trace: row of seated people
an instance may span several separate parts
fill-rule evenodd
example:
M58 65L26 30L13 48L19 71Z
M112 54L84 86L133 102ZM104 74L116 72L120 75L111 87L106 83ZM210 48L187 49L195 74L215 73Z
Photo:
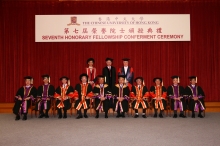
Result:
M96 113L96 118L99 118L99 114L100 110L105 112L105 118L108 118L108 110L112 107L116 113L117 111L117 118L122 117L124 118L129 109L129 103L130 101L135 112L134 118L139 117L138 112L139 107L143 109L142 117L146 119L146 109L149 108L149 103L150 99L154 110L154 117L158 117L158 110L160 110L159 117L163 119L163 112L166 108L167 104L167 98L169 98L171 108L174 112L173 118L177 118L177 111L179 108L180 112L179 117L185 118L184 112L188 106L192 113L192 118L195 118L195 112L199 112L198 117L203 118L202 113L205 109L204 100L205 95L201 87L196 85L197 81L197 76L190 76L190 85L185 88L179 85L179 76L172 76L173 84L166 89L165 87L161 85L163 79L158 77L153 79L155 85L151 87L149 91L143 83L143 78L138 76L135 80L136 84L130 90L125 81L125 75L118 75L118 83L112 88L105 83L104 76L98 76L98 83L93 88L88 82L88 74L81 74L79 78L81 82L75 86L75 90L68 82L69 78L65 76L60 78L62 85L55 89L53 85L49 84L50 76L46 74L42 76L44 83L36 89L33 85L32 80L33 78L29 76L25 77L25 86L19 88L15 97L15 104L13 108L13 112L16 116L15 120L19 120L21 115L23 115L23 120L27 120L28 107L29 108L32 101L36 101L35 110L39 110L40 114L39 118L49 118L48 113L51 106L51 100L55 99L59 119L63 118L67 118L67 110L71 108L72 105L69 99L74 99L75 101L74 107L77 111L77 119L83 118L88 118L87 111L90 106L90 102L94 101ZM81 109L85 110L83 115Z

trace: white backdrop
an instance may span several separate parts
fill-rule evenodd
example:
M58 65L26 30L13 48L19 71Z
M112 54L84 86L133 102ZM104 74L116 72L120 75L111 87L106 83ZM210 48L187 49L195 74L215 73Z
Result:
M134 14L130 15L122 14L116 14L114 15L35 15L35 42L96 42L131 41L190 41L190 14Z

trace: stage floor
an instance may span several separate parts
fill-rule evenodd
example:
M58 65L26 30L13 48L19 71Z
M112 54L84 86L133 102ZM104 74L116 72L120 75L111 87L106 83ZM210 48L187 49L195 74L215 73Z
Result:
M198 146L208 145L210 146L219 145L220 141L219 137L220 133L220 113L210 113L209 111L203 119L197 117L194 119L188 117L184 119L182 118L173 119L172 117L166 117L162 119L158 118L148 117L145 119L141 117L136 119L132 117L120 118L115 118L111 113L108 119L105 119L103 114L101 114L99 119L95 119L93 115L86 119L84 118L79 120L75 119L75 115L66 119L60 119L52 116L48 119L31 118L29 114L27 121L14 121L15 116L12 114L0 114L0 146L10 146L14 145L19 146L36 146L34 145L42 146L46 145L51 146L63 145L68 146L76 145L77 146L83 145L92 146L101 146L105 145L112 146L129 146L146 145L156 146L161 145L168 146L192 146L190 145Z

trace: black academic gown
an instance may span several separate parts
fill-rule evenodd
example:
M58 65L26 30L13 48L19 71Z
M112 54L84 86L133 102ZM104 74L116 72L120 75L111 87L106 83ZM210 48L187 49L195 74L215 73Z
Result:
M118 76L119 75L125 75L126 76L126 80L132 85L133 85L134 75L133 68L132 67L128 67L126 74L125 73L124 67L123 67L119 68Z
M39 110L41 111L45 109L45 110L49 110L51 106L51 100L54 95L55 91L55 90L54 86L49 84L48 87L49 85L47 92L46 91L47 97L48 98L49 98L51 99L46 101L46 106L44 106L45 100L43 99L42 101L42 98L44 90L44 85L39 86L37 92L37 97L41 99L37 102L36 106L37 105L35 108L35 110Z
M179 93L178 97L184 97L182 98L181 99L183 107L183 111L187 110L186 109L186 103L184 95L185 95L185 91L183 87L178 85L178 93L179 91L178 95ZM174 85L172 85L168 87L167 90L167 95L170 96L174 96ZM174 99L171 99L171 110L174 110Z
M107 66L105 67L104 67L102 71L102 75L106 77L106 82L104 83L108 84L111 89L113 89L114 85L115 87L116 79L116 71L115 67L111 66L111 70L109 70Z
M62 109L67 110L71 108L71 106L70 99L65 100L63 101L64 105L64 108ZM74 92L74 88L71 86L69 86L67 90L66 95L68 96L69 93ZM55 91L57 94L61 95L61 90L62 86L58 86L60 87L57 87ZM61 101L60 100L56 100L56 107Z
M25 96L26 92L25 87L24 85L23 87L19 88L16 94L15 103L13 109L13 113L17 115L18 113L19 115L19 111L21 107L21 113L26 114L28 113L28 109L30 106L31 101L30 103L30 101L35 98L36 98L37 94L37 89L33 86L31 86L31 88L28 93L26 97ZM23 104L24 103L24 99L28 97L31 97L31 99L27 100L27 102L26 103L28 104ZM22 99L22 101L18 100L18 97L21 97ZM26 110L25 112L23 108L27 109ZM22 104L24 105L22 106L21 106Z
M100 106L101 102L103 105L103 110L107 113L109 109L110 108L113 101L113 100L111 97L110 99L106 98L104 101L100 102L101 100L99 98L95 98L95 110L100 110L96 108L99 106ZM101 88L99 84L95 86L93 90L93 92L95 95L96 96L100 96L101 90ZM105 83L103 88L104 92L104 97L106 97L106 94L112 94L111 91L110 87L106 84Z
M188 97L189 95L189 108L192 112L194 110L195 106L195 101L191 98L193 95L193 89L190 85L185 88L185 93ZM205 107L204 99L205 95L203 89L199 86L195 86L196 90L196 93L194 93L198 96L203 96L203 98L200 98L198 99L202 104L205 109Z
M120 88L119 84L116 84L113 89L113 95L116 95L114 96L119 97L120 95L119 96ZM128 107L129 107L128 105L128 101L124 99L121 103L122 104L123 112L128 112ZM124 95L129 96L130 92L129 87L125 85L123 87L123 96L122 94L123 97L126 96ZM116 105L118 100L116 99L114 99L114 108L116 108ZM117 112L120 112L120 108L119 107Z

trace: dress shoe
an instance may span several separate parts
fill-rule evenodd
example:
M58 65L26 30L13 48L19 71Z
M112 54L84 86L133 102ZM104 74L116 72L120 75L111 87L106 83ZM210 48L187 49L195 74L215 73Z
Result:
M185 118L187 117L183 114L180 114L179 117Z
M108 115L105 115L105 118L108 118Z
M24 120L27 120L27 116L25 114L22 119L22 120L26 121Z
M41 115L37 118L42 118L46 115L42 114L39 114Z
M136 114L135 114L134 118L138 118L140 116Z
M79 115L75 118L78 119L83 118L83 116L81 115Z
M153 114L155 115L152 117L157 118L157 114Z
M49 118L49 115L47 114L46 113L45 118Z
M99 118L99 115L96 115L95 118Z
M116 118L119 118L120 116L120 114L117 114Z
M16 121L19 120L20 120L20 115L17 115L15 119Z
M158 115L160 116L158 117L163 118L163 115L161 114Z
M84 115L84 118L88 118L88 116L86 115Z
M205 118L200 114L198 114L198 117L203 118Z
M174 114L173 118L177 118L177 114Z
M142 115L143 118L147 118L147 116L146 115Z

